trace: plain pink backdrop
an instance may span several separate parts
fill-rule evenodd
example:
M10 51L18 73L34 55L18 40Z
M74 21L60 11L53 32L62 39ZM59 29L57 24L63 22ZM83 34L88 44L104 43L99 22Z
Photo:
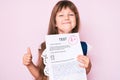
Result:
M36 64L37 56L37 50L42 41L44 41L44 38L47 32L48 25L51 11L53 7L58 0L54 0L50 1L46 0L41 1L39 0L0 0L0 80L33 80L33 78L27 69L22 63L22 58L24 54L26 51L27 47L30 47L32 51L33 56L33 60ZM120 71L120 57L119 59L120 53L120 35L119 37L120 31L120 1L118 0L73 0L73 1L76 5L80 13L81 21L81 25L80 34L81 40L87 41L92 47L91 51L89 51L88 55L90 56L92 64L92 68L91 71L88 76L88 80L120 80L120 75L119 77Z

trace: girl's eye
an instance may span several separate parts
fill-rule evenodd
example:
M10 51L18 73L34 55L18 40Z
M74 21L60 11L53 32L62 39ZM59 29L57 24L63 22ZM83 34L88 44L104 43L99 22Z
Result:
M71 13L70 15L69 13L69 16L73 16L75 15Z
M61 14L61 15L58 16L60 17L65 16Z

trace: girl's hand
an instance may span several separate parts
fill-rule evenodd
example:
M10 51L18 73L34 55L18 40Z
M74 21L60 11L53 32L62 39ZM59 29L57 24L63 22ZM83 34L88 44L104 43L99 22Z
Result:
M77 59L80 63L79 66L85 68L86 70L87 75L89 73L91 68L91 64L90 59L86 56L82 55L78 55L77 58Z
M27 52L28 53L24 54L23 59L23 63L25 66L29 66L32 62L32 56L30 48L27 48Z

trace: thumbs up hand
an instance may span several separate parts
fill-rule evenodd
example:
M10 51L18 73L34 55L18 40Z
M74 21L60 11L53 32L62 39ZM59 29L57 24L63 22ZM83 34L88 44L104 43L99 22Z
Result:
M29 48L27 48L27 52L28 53L24 54L23 59L23 64L26 66L30 66L28 65L32 64L32 58L31 49Z

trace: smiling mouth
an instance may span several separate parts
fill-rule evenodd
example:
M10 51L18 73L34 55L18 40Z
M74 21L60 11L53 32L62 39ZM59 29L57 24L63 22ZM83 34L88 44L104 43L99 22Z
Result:
M70 24L70 22L65 22L62 24Z

